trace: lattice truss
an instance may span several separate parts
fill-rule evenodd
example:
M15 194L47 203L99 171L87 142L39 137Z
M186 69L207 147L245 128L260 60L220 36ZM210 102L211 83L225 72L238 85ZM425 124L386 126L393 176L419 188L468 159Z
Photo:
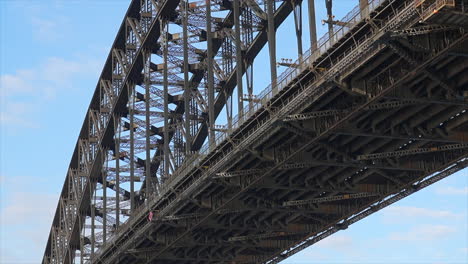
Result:
M467 116L466 104L460 100L463 91L454 90L443 78L426 69L422 70L423 76L413 82L425 87L402 92L393 87L428 58L424 36L438 32L445 37L433 43L433 54L440 52L467 34L452 26L428 25L407 28L405 23L417 19L428 20L436 7L441 9L454 1L423 1L416 6L399 5L392 11L399 16L365 21L370 29L361 35L350 30L366 16L362 10L356 7L342 20L336 21L331 13L331 0L327 2L329 32L302 55L301 1L218 0L206 1L181 1L133 0L99 81L74 153L51 230L44 263L76 263L93 262L103 248L119 240L127 255L142 255L149 262L157 257L146 254L153 249L131 249L131 241L124 241L116 235L121 229L132 235L125 225L131 217L144 219L133 226L146 228L147 214L155 208L152 198L159 197L169 205L180 192L171 184L183 176L187 178L185 188L197 189L176 212L153 219L157 224L195 221L213 213L221 223L235 226L238 221L249 221L279 229L287 227L289 219L282 223L280 217L301 214L314 224L275 232L261 229L230 236L226 230L218 232L230 243L254 243L260 245L266 240L289 235L305 242L277 256L271 263L276 263L301 248L339 230L345 221L307 241L304 233L320 230L327 222L339 220L319 218L310 213L299 213L305 209L345 214L360 208L374 199L397 191L392 186L402 186L440 167L448 161L466 153L468 147L465 136L447 137L451 129L462 125ZM389 124L382 121L397 114L399 109L419 109L441 102L452 107L448 119L440 117L441 123L409 128L402 123ZM298 60L277 62L275 52L274 31L292 12L298 41ZM254 94L253 62L268 40L272 85L259 95ZM272 175L273 169L277 175L262 184L298 191L295 195L285 194L282 202L254 193L260 187L254 185L258 178ZM343 79L368 61L368 57L383 50L389 51L390 64L358 72L359 78ZM221 193L232 193L231 189L251 188L239 202L240 206L211 212L217 206L224 206ZM310 102L329 92L334 88L341 103L330 104L327 109L311 106ZM341 47L339 41L347 33L350 49L335 57L327 55L326 51L334 45ZM360 137L374 139L380 137L399 141L366 147L354 140ZM229 136L255 113L265 120L249 123L252 131ZM406 156L445 152L431 162L424 159L400 159ZM198 256L208 250L193 251L181 248L173 250L175 255ZM253 212L259 209L278 215L268 223L266 215L258 220ZM386 179L387 184L369 184L361 182L371 175ZM236 250L228 250L226 254L214 253L207 257L236 258ZM338 141L351 147L343 151L329 143ZM290 98L269 102L278 94L291 94ZM276 76L276 65L288 67L282 75ZM278 120L267 129L263 126L273 115ZM318 143L301 146L297 142L311 142L323 134ZM211 174L209 184L197 179L205 174ZM221 197L217 202L203 200L208 195ZM195 243L203 243L204 235L193 235ZM338 131L334 127L352 125L352 130ZM435 102L431 99L433 94L448 99ZM266 256L255 257L253 262L267 261ZM205 157L209 166L195 164ZM422 53L408 53L408 49L423 49ZM208 186L213 188L204 196L199 195ZM379 31L386 31L385 37L375 37ZM384 94L393 89L398 96ZM288 240L277 242L284 248ZM405 172L401 174L387 173L394 170ZM365 4L384 2L364 0ZM370 115L377 115L377 120L370 121ZM308 88L312 82L316 85L313 91ZM181 213L188 208L196 213ZM407 190L400 197L413 193ZM467 164L465 159L457 169ZM242 154L231 152L242 149ZM363 81L374 71L375 75ZM275 140L265 142L274 135ZM303 177L309 169L311 175Z
M163 17L157 12L166 5L164 1L141 0L138 11L126 17L124 23L125 39L113 47L110 56L111 67L104 71L97 88L98 101L93 102L86 118L86 127L78 142L77 168L70 169L67 176L68 195L59 202L60 224L52 229L52 245L50 263L62 263L67 258L83 262L89 260L92 252L111 239L116 229L125 222L135 209L142 205L149 194L157 194L160 188L185 161L197 152L208 135L214 140L217 133L226 133L231 128L234 113L242 112L244 101L254 101L253 88L253 58L243 57L261 30L266 27L267 5L264 1L252 0L230 1L173 1L178 3L173 12ZM237 76L236 70L241 71L247 85L244 93L241 86L237 100L238 109L233 111L233 90ZM226 125L216 125L215 120L221 112L225 114ZM70 246L68 238L78 230L80 239ZM148 35L155 20L159 20L159 32ZM151 46L141 47L146 38L157 38ZM112 137L107 136L109 142L103 143L107 126L111 126ZM141 64L142 72L130 72L132 64ZM113 110L119 100L126 100L125 107ZM86 191L90 207L80 203ZM134 75L130 82L127 78L130 73ZM72 247L77 250L72 252L66 250ZM143 55L137 57L139 49ZM215 109L215 102L220 105Z

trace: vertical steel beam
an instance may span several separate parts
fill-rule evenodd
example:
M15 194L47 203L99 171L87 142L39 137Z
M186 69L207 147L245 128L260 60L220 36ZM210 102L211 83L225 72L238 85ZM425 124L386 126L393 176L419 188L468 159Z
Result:
M116 203L115 201L116 210L115 214L116 220L116 230L119 226L120 222L120 192L119 194L120 186L120 133L121 129L120 122L120 118L121 117L116 114L114 115L115 133L115 164L116 168L115 185L115 195Z
M252 10L248 9L244 9L241 15L242 37L242 39L247 46L251 44L253 40L253 27L252 29L253 21L253 14ZM245 64L242 66L246 67L246 77L247 93L249 105L249 113L253 108L253 58L244 58L243 63Z
M208 121L209 145L211 150L215 145L215 133L214 126L215 122L214 105L214 84L213 61L213 56L214 58L213 51L212 42L213 38L211 20L211 0L206 0L206 16L207 48L207 71L208 93Z
M144 53L144 75L145 97L145 121L146 125L145 134L145 150L146 154L145 167L145 173L146 177L145 181L146 187L146 195L147 199L151 194L152 192L151 175L151 167L150 144L150 133L151 129L150 118L150 102L151 98L150 93L150 72L151 52L147 49Z
M232 121L233 105L232 107L233 101L233 96L231 96L227 93L229 92L225 90L224 93L225 93L226 101L226 109L227 125L229 133L231 130L232 132ZM239 116L240 118L240 115Z
M253 74L253 63L251 63L248 67L246 71L246 79L247 89L249 101L249 112L252 111L253 111L253 89L253 79L254 81Z
M183 45L184 67L184 100L185 118L184 122L185 134L185 150L186 156L190 154L191 150L191 134L190 127L191 111L190 106L191 94L191 90L189 78L188 51L188 17L189 13L188 8L188 1L182 1L183 9Z
M359 0L359 3L361 15L361 19L363 19L367 17L368 15L368 1L370 0Z
M107 155L103 155L104 160L103 164L105 164L105 170L103 167L102 174L103 194L103 207L102 211L103 219L103 245L105 245L107 240L107 191L107 167L108 169L107 162ZM108 152L106 149L105 153L107 154Z
M303 52L302 41L302 1L296 1L293 3L294 7L294 11L293 9L294 14L294 18L296 34L297 41L298 55L298 56L301 60Z
M366 6L367 8L368 2L370 0L359 0L359 5L361 10L365 8Z
M317 33L316 22L315 7L314 0L308 0L308 7L309 23L310 43L311 44L310 46L312 50L315 50L317 47Z
M333 17L332 6L333 0L325 0L326 4L327 13L328 29L329 39L332 40L333 34L333 25L332 20L333 22Z
M134 120L135 98L135 84L131 84L128 90L129 103L129 107L130 135L130 210L131 214L134 212L135 208L135 202L134 181L134 174L135 166L134 161L135 157L134 152Z
M276 60L276 34L274 18L274 7L275 1L273 0L267 0L267 8L268 30L268 36L269 52L270 60L271 82L273 91L277 91L276 82L277 77Z
M236 64L237 86L237 91L238 97L237 95L238 107L238 116L242 121L243 117L243 85L242 81L243 71L243 62L242 49L241 40L240 17L240 11L239 0L233 0L234 17L235 33L236 59Z
M84 264L84 256L85 252L84 245L84 237L86 234L85 229L86 231L86 228L82 228L80 239L80 263L83 264ZM81 222L81 217L77 220ZM55 235L54 233L53 235Z
M163 71L163 85L164 107L164 129L163 133L164 149L164 179L161 180L166 179L169 175L170 158L169 149L169 112L168 81L168 45L169 45L168 41L168 37L169 23L167 23L163 28L164 37L163 38L164 43L163 44L163 62L164 66Z
M91 215L91 258L95 257L94 256L95 250L95 214L95 206L92 202L90 205ZM94 201L95 203L95 198Z

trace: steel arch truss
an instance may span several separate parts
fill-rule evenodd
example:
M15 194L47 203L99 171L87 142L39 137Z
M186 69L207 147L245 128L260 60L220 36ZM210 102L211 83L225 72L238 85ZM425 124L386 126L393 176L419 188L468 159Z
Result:
M467 96L468 79L466 17L464 2L449 0L383 0L363 1L342 20L336 22L331 13L331 1L327 1L329 31L324 37L311 43L311 50L302 53L301 1L261 1L251 0L179 1L133 0L123 21L96 88L71 161L46 247L43 263L130 263L205 263L231 261L238 263L275 263L398 200L467 166L468 145ZM294 16L297 40L298 60L277 62L275 31L292 12ZM267 43L272 84L256 96L253 90L253 70L254 60ZM278 65L288 67L278 77L275 69Z
M219 136L231 131L235 112L240 113L244 110L243 101L253 101L253 60L267 41L268 19L266 3L262 1L200 1L196 2L174 1L133 0L123 21L96 88L77 143L57 209L44 257L43 263L68 263L91 260L97 250L111 240L122 224L143 205L147 198L157 196L161 189L183 165L200 156L200 149L206 138L210 138L211 145L205 152L212 148ZM284 20L296 4L288 1L272 4L272 24L276 29ZM222 111L226 114L227 125L217 125L216 120ZM237 104L233 106L233 92L237 81L241 81L235 100ZM243 92L242 83L246 77L247 89Z

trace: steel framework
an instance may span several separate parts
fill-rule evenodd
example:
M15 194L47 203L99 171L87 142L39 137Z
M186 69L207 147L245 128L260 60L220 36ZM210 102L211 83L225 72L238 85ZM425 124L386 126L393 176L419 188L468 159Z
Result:
M307 0L310 40L309 51L303 49L302 0L222 0L190 1L168 0L132 0L118 33L99 80L76 145L56 211L42 263L276 263L363 218L467 166L468 144L468 0L360 0L359 5L341 20L335 20L332 11L332 0L326 0L328 32L317 41L314 0ZM292 15L296 35L297 61L277 60L276 30ZM260 93L254 94L254 60L264 47L268 54L271 84Z

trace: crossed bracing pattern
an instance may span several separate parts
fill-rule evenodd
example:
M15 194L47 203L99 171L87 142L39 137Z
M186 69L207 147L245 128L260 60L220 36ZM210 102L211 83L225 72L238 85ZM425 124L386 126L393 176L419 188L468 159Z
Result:
M265 43L266 4L262 1L200 1L196 2L174 1L149 1L132 1L97 87L67 178L55 223L51 237L56 241L49 241L46 251L52 251L51 259L58 262L69 261L74 255L85 261L100 246L108 240L133 211L150 195L157 195L160 187L182 164L186 158L197 153L208 134L213 142L216 132L227 132L231 127L233 116L232 91L237 77L236 70L246 74L247 89L238 88L238 104L242 112L244 101L254 100L253 91L253 60ZM228 119L227 126L216 126L214 121L223 109ZM280 11L279 25L295 5L288 2ZM98 232L92 228L95 221L101 222L102 231ZM80 253L71 252L71 248L80 248ZM91 208L82 208L91 200ZM275 13L276 5L272 2L270 6ZM216 17L209 16L207 11L215 13ZM236 65L240 59L243 65Z
M44 262L55 263L92 260L99 262L223 262L229 260L240 262L278 261L297 251L296 243L313 236L316 240L325 228L343 229L352 221L349 217L390 194L394 193L466 156L467 142L465 88L467 62L460 47L466 46L466 35L459 25L466 25L466 20L443 22L443 13L429 17L427 11L452 1L428 1L415 8L414 1L386 1L364 22L354 18L363 14L351 12L352 17L334 25L329 32L331 51L308 53L290 66L290 70L273 81L271 97L253 96L252 60L267 40L268 5L260 1L180 2L133 1L122 27L125 38L118 39L109 59L111 67L103 72L80 138L65 185L65 193L60 201ZM270 6L276 27L296 8L288 2ZM237 117L233 117L232 92L243 76L238 71L247 74L247 94L238 93ZM227 125L218 127L213 121L224 109ZM197 153L207 136L209 144L207 149ZM414 25L422 18L428 25ZM243 65L237 66L237 57L243 58ZM347 27L345 41L340 41ZM259 109L253 116L250 109ZM215 19L209 12L219 14Z

